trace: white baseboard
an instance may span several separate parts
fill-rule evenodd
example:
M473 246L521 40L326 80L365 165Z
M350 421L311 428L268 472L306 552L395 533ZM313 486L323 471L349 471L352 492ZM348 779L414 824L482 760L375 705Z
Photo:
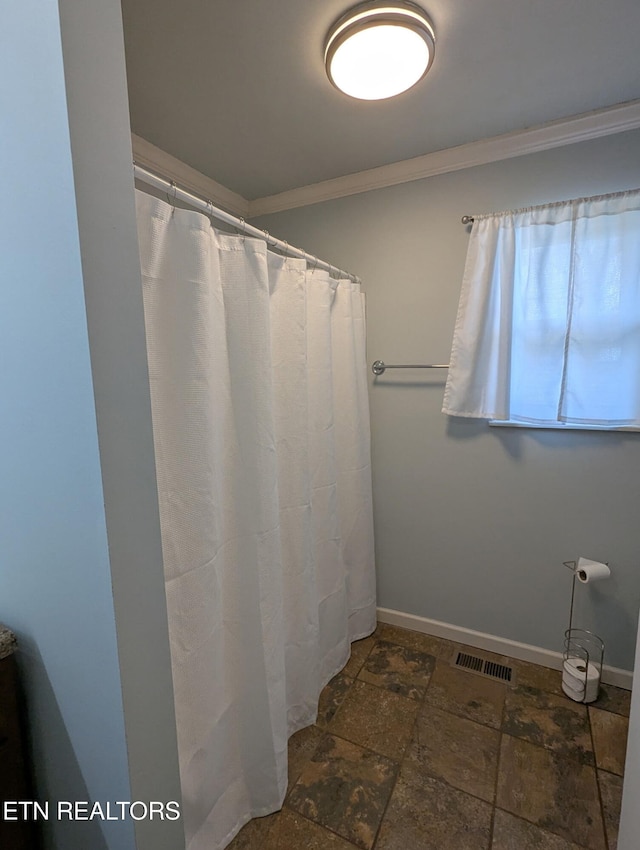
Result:
M562 670L562 653L556 652L485 633L415 615L384 608L377 608L377 618L381 622L449 640L516 659L533 663L553 669ZM633 672L605 665L602 672L602 682L630 690L632 689Z

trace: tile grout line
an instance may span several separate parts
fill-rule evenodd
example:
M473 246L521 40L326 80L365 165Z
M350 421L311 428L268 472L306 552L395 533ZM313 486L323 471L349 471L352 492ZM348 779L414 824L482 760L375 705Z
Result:
M397 763L397 773L385 805L372 843L371 850L375 850L382 827L393 795L399 779L403 763L406 757L413 738L414 731L417 725L421 707L424 703L427 691L431 682L432 671L429 677L429 681L426 686L425 691L420 701L416 701L419 705L414 722L412 726L408 741L403 751L402 756ZM409 648L380 638L378 638L367 657L367 659L375 647L381 640L404 649ZM435 671L435 657L430 656L434 658L434 663L433 667ZM364 668L364 662L363 664L359 672ZM379 688L383 691L389 689Z
M434 658L434 667L420 702L407 744L403 752L402 758L398 762L398 769L397 774L386 803L372 844L371 850L375 850L389 806L399 780L403 763L407 757L411 744L414 739L414 733L417 726L421 708L424 706L427 692L431 683L431 678L435 669L436 656L430 656Z
M604 836L605 848L609 850L610 846L606 825L603 801L599 775L598 761L596 753L595 740L593 731L591 714L588 705L586 705L587 716L590 736L594 758L594 769L597 792Z
M498 750L498 757L495 780L494 791L494 798L492 810L490 829L490 837L488 850L492 850L495 826L495 821L498 799L498 787L500 775L500 771L503 739L505 734L503 730L505 721L505 716L507 708L507 700L509 692L509 687L505 685L505 697L502 708L499 730L500 734Z
M293 814L300 817L304 820L316 827L333 835L353 847L357 847L359 850L363 850L360 846L356 844L349 839L338 833L334 830L310 818L303 813L285 804L283 804L282 810L286 809Z

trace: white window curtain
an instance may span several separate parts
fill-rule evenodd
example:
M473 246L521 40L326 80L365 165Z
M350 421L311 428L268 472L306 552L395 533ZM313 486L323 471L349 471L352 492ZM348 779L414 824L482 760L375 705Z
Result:
M471 233L442 412L451 415L545 425L573 424L597 427L640 427L640 189L606 196L575 200L476 218Z
M261 240L217 232L204 214L176 208L138 191L137 205L155 446L185 828L188 850L217 850L226 846L246 820L279 809L287 787L287 738L315 720L320 689L348 660L351 641L369 635L375 627L375 594L368 401L366 387L363 296L358 285L306 267L305 261L274 255Z

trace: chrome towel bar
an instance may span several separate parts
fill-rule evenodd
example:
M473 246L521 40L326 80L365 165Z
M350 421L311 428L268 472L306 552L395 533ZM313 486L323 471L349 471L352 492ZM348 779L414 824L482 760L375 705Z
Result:
M388 365L380 360L375 360L372 365L372 371L376 376L384 374L385 370L390 369L445 369L449 368L449 364L426 364Z

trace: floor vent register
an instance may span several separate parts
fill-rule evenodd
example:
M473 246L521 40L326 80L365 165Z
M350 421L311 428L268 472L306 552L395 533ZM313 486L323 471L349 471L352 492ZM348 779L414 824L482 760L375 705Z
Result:
M513 679L513 670L511 667L491 661L463 652L457 652L453 666L496 680L511 683Z

